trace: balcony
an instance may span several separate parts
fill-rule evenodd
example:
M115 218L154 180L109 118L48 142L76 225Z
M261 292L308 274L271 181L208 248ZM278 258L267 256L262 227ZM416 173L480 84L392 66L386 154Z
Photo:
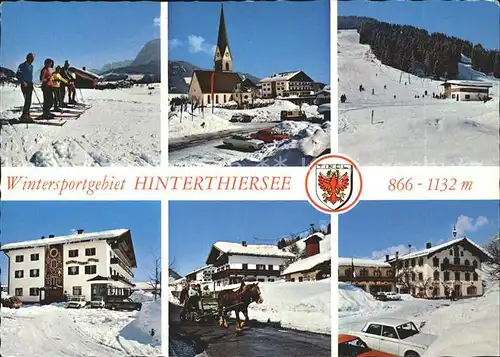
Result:
M123 270L124 269L133 279L134 275L129 267L118 258L116 257L110 259L110 264L116 264L120 266Z
M128 279L122 276L118 275L111 275L111 279L115 280L116 281L120 281L126 284L131 285L133 286L134 284Z
M239 275L243 275L247 276L250 275L257 276L278 277L280 276L280 271L276 270L267 270L247 269L229 269L216 272L212 273L212 279L215 280L224 278L229 277L235 277Z
M444 271L446 270L464 272L475 272L475 270L474 266L470 265L456 264L446 263L442 263L441 266L441 270Z
M366 276L358 276L354 277L342 275L339 275L338 280L341 282L395 282L396 278L392 276L388 277L389 276L372 276L374 275Z

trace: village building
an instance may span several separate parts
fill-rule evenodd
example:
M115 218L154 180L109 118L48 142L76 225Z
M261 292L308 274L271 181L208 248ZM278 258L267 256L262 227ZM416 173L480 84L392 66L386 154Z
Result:
M152 281L148 281L150 282L135 282L133 287L130 289L133 291L141 291L153 294L154 295L161 295L161 285L160 283L156 284Z
M331 274L331 262L330 233L326 234L320 232L316 232L301 240L305 245L305 258L297 260L288 266L281 274L287 282L292 282L315 281L330 278Z
M212 274L214 270L213 266L211 265L207 265L205 266L197 269L185 275L188 282L192 282L205 283L212 282Z
M480 81L456 80L448 80L441 84L444 88L444 97L448 99L453 99L457 101L483 101L489 98L489 88L491 88L492 84L486 82Z
M241 76L237 73L233 72L233 59L229 45L224 16L223 5L221 5L220 20L219 24L218 37L214 57L214 70L194 70L189 84L189 96L190 102L197 106L223 105L230 102L234 102L240 107L246 107L255 101L256 85L249 79Z
M52 235L34 240L4 244L0 248L8 258L8 279L9 295L18 297L22 302L32 302L49 303L63 301L67 295L84 296L88 302L96 296L116 295L129 295L134 285L132 281L134 276L132 269L137 267L130 229L119 229L106 231L87 233L79 229L75 234L56 237Z
M319 106L325 104L330 104L331 102L331 95L330 86L325 86L324 88L318 91L313 94L314 100L314 104Z
M292 253L284 251L273 245L251 245L244 241L240 243L228 242L217 242L213 244L207 257L206 264L214 267L211 275L215 289L216 290L228 285L238 284L242 281L271 282L279 280L282 272L287 262L296 256Z
M349 283L362 289L369 293L374 294L381 291L385 292L396 291L396 284L395 286L396 279L391 265L390 263L379 260L340 257L338 258L338 278L339 282L344 282Z
M434 247L430 243L426 243L426 249L399 256L398 252L394 257L386 257L387 261L392 264L397 278L397 287L400 292L428 298L447 298L453 295L457 298L479 296L483 295L484 291L482 278L479 272L483 263L490 258L489 253L484 249L466 237L456 238L456 229L453 233L454 239Z
M260 80L259 83L261 87L261 94L262 98L273 98L280 97L284 98L291 97L310 97L314 90L314 81L306 74L302 71L294 71L288 72L278 73Z

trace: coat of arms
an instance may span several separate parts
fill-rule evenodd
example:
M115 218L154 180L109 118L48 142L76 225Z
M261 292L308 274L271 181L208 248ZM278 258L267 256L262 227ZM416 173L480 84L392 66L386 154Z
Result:
M353 189L353 166L348 164L318 164L316 167L316 195L325 206L332 210L337 210L344 206L348 202L351 197Z

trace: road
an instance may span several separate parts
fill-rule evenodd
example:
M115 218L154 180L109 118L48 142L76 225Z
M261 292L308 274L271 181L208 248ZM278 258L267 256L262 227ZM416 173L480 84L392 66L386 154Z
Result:
M276 328L251 320L248 326L244 327L240 335L236 335L235 322L232 320L228 329L220 328L216 322L210 323L180 322L175 318L179 316L179 308L171 304L169 316L171 320L169 324L169 334L170 348L175 350L170 354L179 357L193 357L199 354L209 357L256 357L274 357L279 356L296 357L314 357L331 356L331 336Z
M274 127L276 123L267 123L247 124L241 124L236 128L215 132L190 136L176 139L169 139L169 164L174 166L211 165L223 166L250 156L248 152L227 149L222 141L226 137L237 134L245 134L263 129Z

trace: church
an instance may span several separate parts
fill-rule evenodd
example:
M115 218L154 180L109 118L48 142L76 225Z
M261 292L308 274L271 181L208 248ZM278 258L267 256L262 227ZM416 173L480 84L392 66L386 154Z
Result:
M237 73L233 72L233 60L229 45L225 23L223 5L221 6L220 18L217 43L214 56L214 70L195 70L191 78L188 95L191 103L197 106L221 105L233 101L237 103L239 107L245 107L254 102L255 96L255 84L247 78L242 77Z

